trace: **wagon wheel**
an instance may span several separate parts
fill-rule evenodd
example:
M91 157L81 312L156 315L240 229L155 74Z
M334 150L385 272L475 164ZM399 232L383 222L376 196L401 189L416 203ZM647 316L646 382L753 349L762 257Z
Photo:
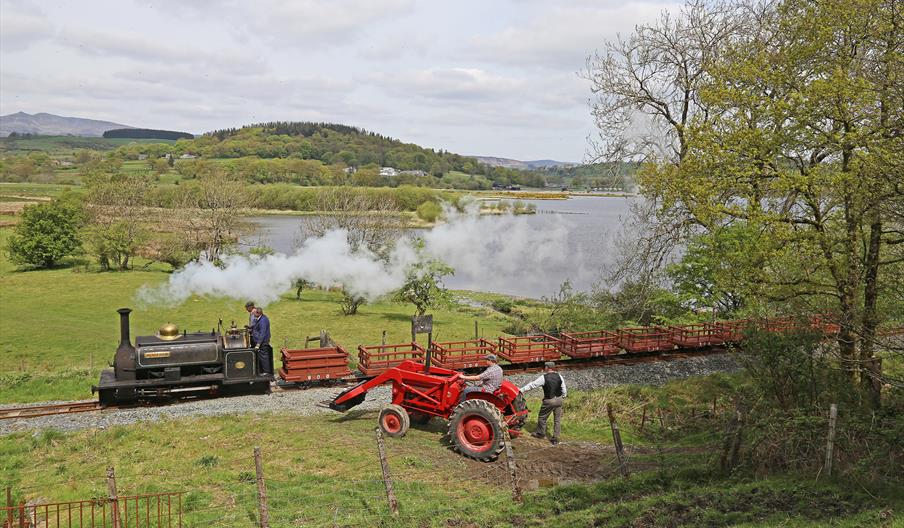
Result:
M496 459L503 448L503 438L505 423L503 415L495 405L488 401L480 399L471 399L463 402L456 407L450 418L448 433L451 441L455 449L465 456L482 461L491 461Z
M392 437L403 437L409 429L410 425L410 418L408 413L405 409L397 405L391 404L385 406L381 411L378 419L379 425L385 435Z

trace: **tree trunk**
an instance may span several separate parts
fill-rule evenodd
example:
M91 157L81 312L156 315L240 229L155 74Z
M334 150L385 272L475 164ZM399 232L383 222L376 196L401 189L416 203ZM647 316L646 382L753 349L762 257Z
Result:
M864 310L863 309L859 364L861 388L867 396L872 406L877 409L881 403L880 383L875 383L880 373L873 357L875 346L875 337L878 324L877 304L878 300L878 271L880 263L881 239L882 224L878 209L874 208L870 213L871 218L868 244L865 265Z

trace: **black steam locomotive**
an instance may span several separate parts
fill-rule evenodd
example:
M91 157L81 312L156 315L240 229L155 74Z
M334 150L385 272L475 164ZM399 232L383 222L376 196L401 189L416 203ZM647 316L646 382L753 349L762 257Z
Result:
M102 370L98 386L92 386L92 392L98 392L101 404L113 404L173 396L246 392L266 392L273 377L260 372L247 330L233 325L224 333L219 331L188 333L179 331L175 325L163 325L155 336L137 336L135 346L130 343L129 308L119 309L121 341L116 351L111 369Z

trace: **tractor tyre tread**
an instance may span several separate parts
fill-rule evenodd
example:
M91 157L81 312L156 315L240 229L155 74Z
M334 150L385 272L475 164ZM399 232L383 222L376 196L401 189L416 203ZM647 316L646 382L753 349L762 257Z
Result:
M386 436L395 437L404 437L407 433L410 427L410 417L408 412L401 406L393 404L388 404L381 409L378 420L378 425ZM391 413L397 416L399 421L399 430L388 430L384 424L384 417Z
M471 399L460 403L454 410L449 420L448 437L455 450L467 457L481 461L492 461L497 459L504 447L504 433L506 426L503 414L493 403L482 399ZM456 432L463 418L472 414L479 414L491 424L493 431L493 445L488 449L478 452L471 450L467 446L462 445Z

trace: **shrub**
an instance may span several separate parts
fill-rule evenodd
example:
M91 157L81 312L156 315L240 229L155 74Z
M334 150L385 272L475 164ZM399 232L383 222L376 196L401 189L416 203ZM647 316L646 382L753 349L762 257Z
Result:
M492 301L491 305L493 309L499 312L508 314L512 312L513 306L514 304L512 300L503 298L504 299L497 299Z
M21 222L16 226L14 234L10 236L7 246L11 262L43 268L52 266L65 257L74 254L80 247L80 242L78 237L79 229L83 221L83 213L81 205L77 198L66 196L49 203L28 206L23 210Z
M427 201L417 207L417 215L423 220L429 222L435 222L442 214L442 209L440 205L433 201Z

